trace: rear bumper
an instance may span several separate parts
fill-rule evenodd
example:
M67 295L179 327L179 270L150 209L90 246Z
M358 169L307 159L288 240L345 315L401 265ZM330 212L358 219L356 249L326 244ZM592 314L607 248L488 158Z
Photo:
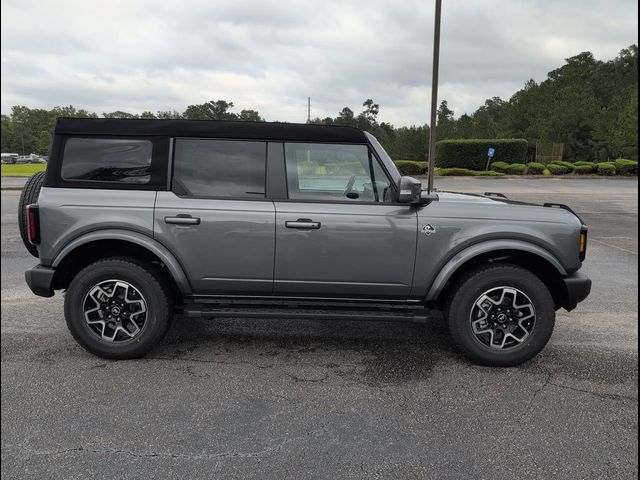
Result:
M46 267L41 265L37 265L25 272L25 279L27 284L34 294L43 297L52 297L54 294L53 283L53 279L55 272L55 268Z
M587 298L591 290L592 282L590 278L580 272L576 272L570 276L564 278L563 281L565 289L565 300L563 306L568 312L576 308L577 304L581 302Z

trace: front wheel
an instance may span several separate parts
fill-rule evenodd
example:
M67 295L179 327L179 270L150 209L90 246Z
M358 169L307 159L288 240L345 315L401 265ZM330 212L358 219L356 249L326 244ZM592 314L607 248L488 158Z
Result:
M172 315L172 305L170 291L164 280L152 267L128 258L108 258L91 264L81 270L71 282L65 296L65 317L69 330L80 345L93 354L107 359L129 359L142 357L160 341L170 326Z
M555 308L553 298L545 284L534 274L519 266L503 264L496 264L480 267L470 272L453 285L453 292L449 297L445 310L445 315L453 340L461 351L470 359L480 364L491 366L512 366L520 364L532 358L542 350L550 339L555 323Z

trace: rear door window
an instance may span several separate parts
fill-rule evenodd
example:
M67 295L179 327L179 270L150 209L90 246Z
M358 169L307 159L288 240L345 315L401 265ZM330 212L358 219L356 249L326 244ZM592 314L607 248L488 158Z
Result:
M192 196L261 199L265 197L266 163L266 142L204 139L176 139L175 146L173 180L173 189L175 193Z
M151 141L143 139L87 138L69 138L65 143L61 174L62 179L66 181L97 182L110 182L137 185L149 184L151 180L151 167L153 146Z

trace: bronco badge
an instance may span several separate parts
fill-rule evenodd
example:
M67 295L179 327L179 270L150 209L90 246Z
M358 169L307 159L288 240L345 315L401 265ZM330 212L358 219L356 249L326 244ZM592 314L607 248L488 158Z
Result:
M422 233L423 233L428 236L436 232L436 230L431 224L427 224L421 229Z

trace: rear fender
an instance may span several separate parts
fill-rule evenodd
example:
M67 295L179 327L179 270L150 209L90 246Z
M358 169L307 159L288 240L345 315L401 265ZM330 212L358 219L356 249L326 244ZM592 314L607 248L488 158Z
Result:
M160 243L153 239L147 236L134 231L111 229L106 229L88 233L81 236L68 243L55 257L51 266L55 268L63 261L65 257L79 247L90 242L105 240L116 240L133 243L145 248L155 255L164 263L182 294L191 294L192 290L188 279L181 265L172 253Z

